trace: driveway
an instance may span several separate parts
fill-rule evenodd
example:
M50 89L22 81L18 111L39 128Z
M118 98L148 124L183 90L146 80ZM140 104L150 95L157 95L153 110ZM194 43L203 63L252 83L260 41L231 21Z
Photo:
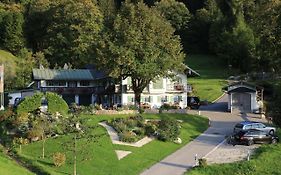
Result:
M148 169L141 173L141 175L182 175L188 169L192 168L195 164L195 156L197 153L197 158L201 158L203 157L217 148L219 144L223 142L226 136L231 134L234 126L238 122L244 120L251 120L251 117L242 116L239 114L231 114L227 112L222 112L227 110L227 100L229 96L225 95L214 104L206 106L200 107L201 115L208 117L210 120L210 127L203 133L191 142L180 149L174 153L168 156ZM194 110L189 112L192 114L196 114L199 112Z

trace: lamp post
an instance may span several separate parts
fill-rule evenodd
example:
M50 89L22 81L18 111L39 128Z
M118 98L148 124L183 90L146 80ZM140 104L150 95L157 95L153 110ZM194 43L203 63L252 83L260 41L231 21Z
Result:
M2 65L4 64L0 65L0 110L4 110L4 65Z

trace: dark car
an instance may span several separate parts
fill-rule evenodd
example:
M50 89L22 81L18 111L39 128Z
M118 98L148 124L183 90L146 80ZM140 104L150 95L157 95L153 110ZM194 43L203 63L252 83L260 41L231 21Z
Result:
M16 108L23 100L24 102L24 98L22 97L19 97L15 98L13 107Z
M239 144L245 144L249 146L255 143L270 143L274 144L278 142L279 142L279 140L278 136L274 135L271 135L264 131L253 129L249 129L251 130L242 130L237 133L233 134L230 138L229 143L230 143L234 145Z
M200 106L200 101L199 97L194 97L190 96L188 97L187 98L187 106L192 109L198 109Z

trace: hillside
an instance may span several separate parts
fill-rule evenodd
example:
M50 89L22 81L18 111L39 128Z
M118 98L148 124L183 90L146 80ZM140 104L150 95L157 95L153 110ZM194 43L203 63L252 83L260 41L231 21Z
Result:
M209 55L188 55L187 59L186 60L186 64L198 72L202 76L193 78L189 78L188 81L193 86L194 90L194 95L195 95L199 96L201 100L206 100L211 102L218 98L223 93L221 89L226 85L226 83L225 79L227 78L228 74L227 66L217 57Z

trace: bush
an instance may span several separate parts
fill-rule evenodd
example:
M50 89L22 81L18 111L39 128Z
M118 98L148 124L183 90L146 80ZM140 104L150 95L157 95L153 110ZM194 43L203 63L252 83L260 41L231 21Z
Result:
M149 125L148 123L145 127L145 134L149 136L151 136L155 135L157 128L158 127L154 124L149 123Z
M7 110L1 111L0 112L0 122L1 122L7 119L8 118L13 116L14 114L13 110L10 108L5 109Z
M124 131L124 132L119 134L120 140L124 142L131 142L129 143L133 142L136 142L138 139L135 134L134 132L128 131Z
M53 154L53 161L55 166L59 167L65 164L66 158L65 154L58 152L57 152Z
M41 138L42 134L43 134L43 130L41 128L35 127L37 128L32 128L29 132L28 130L27 137L28 138L32 140L35 138Z
M37 93L32 96L28 97L27 97L19 104L17 108L17 112L18 114L22 113L26 113L35 111L37 109L41 106L41 102L43 95L43 93Z
M164 103L160 108L160 109L165 110L178 109L178 106L174 105L171 105L167 103Z
M207 159L205 158L201 158L197 161L199 161L199 167L206 167L207 165Z
M164 119L159 122L159 127L157 131L158 135L158 139L164 141L173 141L177 139L180 133L180 126L178 122L179 121L168 119Z
M57 94L49 92L46 93L46 98L48 102L48 111L53 114L56 114L54 113L58 112L65 115L66 114L68 113L69 109L69 108L66 102Z

